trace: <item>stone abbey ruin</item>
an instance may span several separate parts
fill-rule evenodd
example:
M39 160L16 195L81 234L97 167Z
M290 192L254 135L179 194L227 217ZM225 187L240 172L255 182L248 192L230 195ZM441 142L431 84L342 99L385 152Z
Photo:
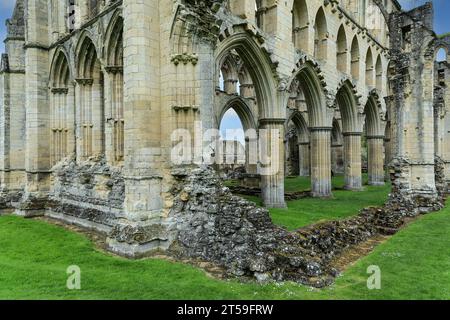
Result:
M430 2L405 13L396 0L76 0L17 0L13 16L7 22L6 53L1 56L0 83L0 212L28 217L46 216L106 234L109 251L135 259L159 250L177 256L211 262L225 269L231 275L280 280L291 280L317 286L327 285L339 272L332 263L345 249L377 236L394 234L410 217L442 208L450 177L450 115L445 106L450 105L449 60L436 61L438 50L450 51L450 36L437 36L433 30L433 7ZM174 163L172 150L187 136L218 128L227 110L235 109L246 132L244 169L240 174L242 188L257 189L266 208L285 208L284 178L288 175L311 176L311 197L332 197L331 174L344 173L346 189L357 191L362 188L362 171L367 169L370 185L392 184L392 191L384 208L367 208L357 216L344 220L322 223L291 232L273 224L267 210L230 193L217 172L221 166L204 162L208 147L188 139L183 142L201 153ZM267 150L269 162L262 162L251 147ZM367 146L367 160L362 161L362 140ZM210 151L211 158L221 156Z

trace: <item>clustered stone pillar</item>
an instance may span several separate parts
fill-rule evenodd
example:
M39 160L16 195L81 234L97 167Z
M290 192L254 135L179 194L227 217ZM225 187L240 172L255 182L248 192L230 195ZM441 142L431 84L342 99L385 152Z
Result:
M236 79L228 79L224 81L224 91L228 94L232 95L237 93L237 86L238 80Z
M124 112L124 123L134 124L125 127L124 136L125 157L124 169L125 191L124 214L107 239L109 250L124 255L136 257L158 248L167 248L171 243L166 227L162 218L163 200L161 196L162 191L161 154L161 120L159 92L159 60L153 53L159 50L159 27L158 14L159 10L157 1L125 0L124 5Z
M344 169L343 168L343 155L344 151L343 150L343 146L340 142L336 144L332 144L331 149L332 147L331 153L332 151L332 167L334 174L341 173L343 173Z
M396 75L390 79L390 87L395 88L393 96L388 99L391 106L392 120L392 149L391 174L395 179L392 193L396 200L404 203L417 205L417 212L424 212L441 207L442 203L437 191L435 178L434 121L434 71L435 49L429 45L435 40L435 35L430 31L433 26L433 8L431 2L406 13L400 12L393 14L390 19L391 51L391 60L392 72Z
M299 148L299 176L303 177L307 177L310 176L310 143L308 142L301 142L298 144Z
M315 197L329 197L332 195L331 190L331 155L330 151L331 139L331 127L316 127L310 129L311 155L311 177L312 195Z
M384 136L367 136L368 156L368 171L369 185L384 185L385 172L384 171L384 154L383 150Z
M49 72L48 67L49 53L46 48L48 44L48 16L44 14L48 12L48 2L43 0L29 0L27 8L28 21L27 28L27 40L25 44L25 68L26 74L25 78L26 120L26 139L25 166L27 177L24 196L16 213L20 215L30 216L41 215L45 213L45 205L50 187L50 150L49 146L50 138L49 113L50 115L48 86Z
M385 154L385 158L384 163L385 167L384 169L385 179L386 181L390 181L390 174L389 165L392 159L391 153L392 155L391 146L391 139L389 138L385 138L384 140Z
M240 95L245 98L254 98L255 94L254 89L254 85L252 84L241 84L240 87Z
M284 198L284 142L284 119L261 119L260 124L259 136L260 138L260 168L259 168L261 176L261 194L264 205L269 208L285 208L286 204Z
M345 185L345 189L352 190L360 190L362 187L362 179L361 156L361 139L362 133L358 132L349 132L343 133L344 139L344 163Z

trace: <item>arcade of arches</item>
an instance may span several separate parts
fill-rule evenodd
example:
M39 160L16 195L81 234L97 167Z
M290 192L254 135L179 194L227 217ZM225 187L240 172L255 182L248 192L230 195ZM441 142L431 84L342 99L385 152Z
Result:
M433 29L428 20L421 24L408 16L432 16L432 8L429 4L404 14L396 0L285 0L181 0L31 1L17 0L13 16L7 23L6 53L2 55L0 77L0 174L2 209L29 216L46 215L108 233L110 250L129 256L137 256L156 248L167 249L176 235L177 218L173 213L178 207L173 191L179 178L188 176L193 166L212 154L221 159L231 159L232 167L242 166L243 186L260 188L265 207L285 208L284 180L286 175L310 176L313 197L332 197L331 175L344 174L346 190L363 189L362 174L367 171L370 185L381 185L393 178L393 191L406 195L432 198L437 192L435 156L442 160L445 179L450 182L450 113L446 111L449 100L449 39L424 31ZM224 116L231 111L241 123L244 133L237 143L225 141L215 150L204 151L192 138L208 129L219 129ZM194 150L192 157L183 152L181 163L173 163L174 147L181 144ZM413 42L414 36L424 40L419 44Z

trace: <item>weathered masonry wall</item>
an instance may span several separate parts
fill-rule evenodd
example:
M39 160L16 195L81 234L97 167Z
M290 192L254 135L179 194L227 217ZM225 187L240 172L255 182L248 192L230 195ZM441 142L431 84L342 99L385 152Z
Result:
M344 173L347 190L359 190L362 186L362 171L367 170L371 185L384 185L387 165L392 164L389 172L394 182L394 196L405 195L411 200L421 196L420 209L435 208L438 200L436 184L440 185L444 173L449 181L450 152L447 147L448 63L434 64L435 49L448 45L447 38L437 38L431 30L432 10L429 4L404 14L396 1L364 1L276 0L190 0L160 1L156 0L76 1L17 0L14 14L7 24L6 54L2 56L0 76L0 209L25 216L46 215L107 233L110 251L135 258L156 249L167 249L196 223L183 221L182 213L202 211L175 190L209 159L221 156L207 143L194 140L210 129L218 129L227 110L234 109L248 130L243 147L246 155L242 184L257 188L266 207L285 208L284 178L291 173L311 177L311 194L316 197L331 197L331 173ZM180 144L190 146L194 152L178 164L173 161L173 149ZM235 200L205 209L210 214L226 207L229 213L243 202ZM269 150L266 164L252 149L252 145ZM435 170L435 155L445 163L442 170ZM366 140L367 160L360 161ZM187 237L181 242L189 246Z
M390 104L392 116L394 147L392 164L394 179L394 190L405 197L405 201L412 201L416 198L428 198L431 207L434 201L439 201L435 178L435 156L439 155L439 149L435 150L435 142L438 138L435 134L435 106L434 94L435 56L435 46L436 36L432 30L433 22L432 4L428 4L406 13L393 15L391 19L391 47L392 57L390 67L390 81L393 95L387 98Z
M2 55L0 71L0 103L1 107L0 128L1 136L0 151L0 176L0 180L2 199L0 205L0 209L8 211L11 205L18 202L23 192L25 184L25 101L24 93L25 91L25 74L24 39L24 21L23 12L24 8L23 4L18 2L13 17L6 23L8 36L5 40L5 46L7 54Z

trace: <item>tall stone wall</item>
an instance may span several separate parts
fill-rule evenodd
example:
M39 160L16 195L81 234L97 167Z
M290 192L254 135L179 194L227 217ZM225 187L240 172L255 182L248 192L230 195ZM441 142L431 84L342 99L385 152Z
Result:
M390 23L391 39L390 85L393 95L387 98L392 113L393 145L393 160L391 164L391 171L393 186L393 193L395 197L402 198L405 203L417 201L421 204L416 207L422 212L439 206L440 199L437 192L435 177L435 166L434 71L435 53L433 43L436 37L432 30L433 22L433 9L430 3L408 12L392 14Z
M281 242L287 233L271 225L266 212L232 197L209 172L213 186L196 170L215 153L205 148L206 142L187 141L194 155L179 167L172 162L172 152L177 142L172 135L179 128L183 137L199 138L207 129L218 128L225 109L237 103L248 127L258 130L258 137L269 137L270 157L280 156L271 173L261 174L270 165L252 164L251 174L260 174L263 203L269 207L284 207L285 148L284 144L286 124L291 113L300 113L304 123L298 142L299 174L312 174L312 195L320 197L331 197L331 157L345 161L348 188L361 188L361 140L364 124L370 128L371 154L381 153L386 112L394 130L392 137L394 199L408 196L410 208L420 196L419 209L435 208L438 199L436 186L442 179L442 161L435 170L434 128L433 63L427 46L436 38L431 29L432 8L427 5L405 14L389 0L387 9L379 0L374 3L383 15L383 28L387 28L388 13L393 12L389 23L391 39L389 44L387 31L381 36L366 26L363 18L357 18L337 1L307 0L307 9L297 25L291 24L296 2L265 0L256 11L251 0L101 1L91 10L89 1L78 1L74 7L75 23L65 27L60 15L64 8L49 10L52 0L17 1L15 13L8 26L7 55L2 58L0 139L2 192L0 206L28 216L45 214L107 233L110 251L135 258L156 249L168 249L176 239L189 250L195 240L189 238L189 231L194 228L199 239L217 221L219 231L241 246L240 228L233 219L241 204L247 208L243 215L257 215L249 231L275 230ZM219 90L220 65L231 55L248 70L240 94L235 86L238 76L227 83L227 90ZM52 154L54 132L69 136L65 155L55 160ZM54 94L66 94L67 125L54 124L59 119ZM380 185L382 156L370 158L372 182ZM331 156L333 119L339 122L343 138ZM192 183L190 171L202 190L179 190L179 184ZM84 132L93 132L94 153L84 152L89 142ZM338 50L339 30L345 34L346 50ZM125 150L122 158L113 157L117 144ZM389 89L386 77L390 57L392 75ZM358 235L376 227L364 224L363 229L355 228ZM123 114L112 114L118 105L123 106ZM196 200L206 201L208 196L211 203L205 207ZM61 69L62 84L54 80ZM387 107L383 100L391 89ZM222 218L213 220L215 209ZM124 128L116 136L113 129ZM88 64L92 74L84 72ZM213 247L216 253L224 248Z

